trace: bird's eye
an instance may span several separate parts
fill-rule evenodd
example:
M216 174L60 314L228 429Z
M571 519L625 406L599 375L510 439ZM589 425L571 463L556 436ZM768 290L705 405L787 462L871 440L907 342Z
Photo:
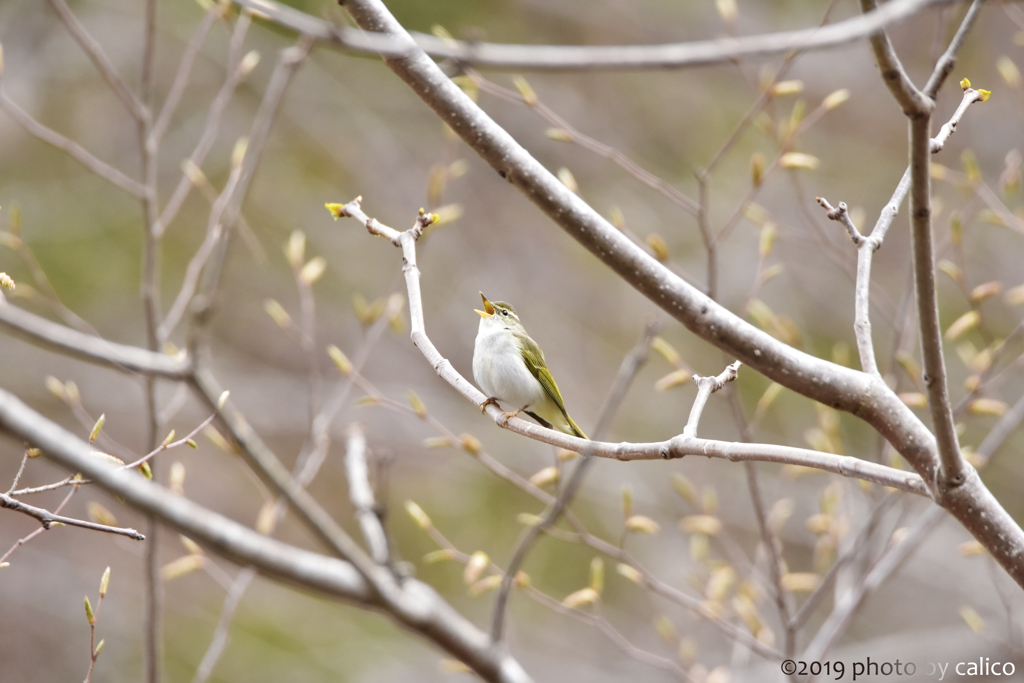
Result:
M502 315L507 316L508 316L508 311L504 309L501 310Z

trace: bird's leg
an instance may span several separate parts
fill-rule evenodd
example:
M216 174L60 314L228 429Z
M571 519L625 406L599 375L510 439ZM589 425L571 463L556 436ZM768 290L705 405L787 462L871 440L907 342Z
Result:
M506 412L502 414L503 422L503 426L507 427L509 420L518 416L519 413L525 410L529 407L529 405L525 405L513 412Z
M487 406L491 404L498 405L498 399L494 397L488 397L481 405L480 403L481 412L485 414Z

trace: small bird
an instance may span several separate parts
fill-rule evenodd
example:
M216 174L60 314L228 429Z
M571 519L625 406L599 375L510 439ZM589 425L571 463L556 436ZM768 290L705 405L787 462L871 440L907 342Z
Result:
M506 419L513 417L524 411L542 425L584 439L588 438L568 414L558 387L546 364L543 352L534 340L529 336L511 305L499 301L491 302L480 292L484 310L475 310L481 317L473 358L473 373L477 383L489 398L480 406L483 411L489 403L503 402L507 407L517 407L514 412L505 413Z

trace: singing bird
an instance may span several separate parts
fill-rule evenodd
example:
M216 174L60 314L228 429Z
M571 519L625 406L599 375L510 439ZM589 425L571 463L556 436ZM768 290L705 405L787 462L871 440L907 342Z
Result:
M537 344L528 334L512 306L500 301L491 302L480 292L484 310L475 310L481 317L473 358L473 374L478 385L489 398L480 406L484 410L489 403L501 402L508 408L515 408L514 412L505 413L510 418L524 411L542 425L584 439L588 438L567 413L558 386L546 364L543 352Z

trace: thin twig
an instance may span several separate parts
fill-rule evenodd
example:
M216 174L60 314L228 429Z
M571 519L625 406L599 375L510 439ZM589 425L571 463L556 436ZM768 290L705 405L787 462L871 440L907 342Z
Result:
M378 32L361 31L344 26L337 26L272 0L232 0L237 4L252 9L276 23L317 40L337 44L353 51L401 56L418 46L435 58L473 65L521 70L627 70L678 68L729 62L744 58L826 48L854 42L912 17L930 6L949 3L953 0L894 0L871 12L826 26L779 33L660 45L591 46L541 45L508 45L479 42L461 42L415 32L409 40L403 40Z
M379 565L386 565L389 561L389 544L376 507L375 498L369 480L366 456L366 438L358 423L353 423L348 430L345 464L346 472L349 483L349 496L355 510L356 517L368 546L371 558Z
M135 540L145 540L145 536L133 529L116 527L63 516L52 513L47 510L26 504L3 492L0 496L0 507L10 509L33 517L40 521L44 529L49 529L53 523L57 523L120 535L127 536Z
M71 35L79 44L118 97L136 120L142 120L148 117L148 110L144 104L129 87L117 72L116 68L104 52L100 45L85 28L63 0L50 0L51 5L58 15Z

